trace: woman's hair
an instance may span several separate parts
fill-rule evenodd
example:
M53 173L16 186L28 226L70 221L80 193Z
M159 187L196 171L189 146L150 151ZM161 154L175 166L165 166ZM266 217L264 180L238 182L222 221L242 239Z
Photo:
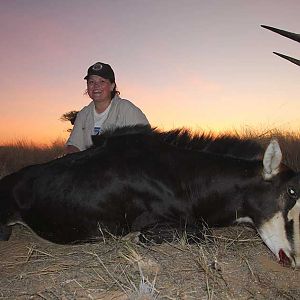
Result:
M118 96L119 94L120 96L120 93L117 89L116 83L112 82L110 82L115 84L114 88L111 93L111 99L113 99L117 93Z

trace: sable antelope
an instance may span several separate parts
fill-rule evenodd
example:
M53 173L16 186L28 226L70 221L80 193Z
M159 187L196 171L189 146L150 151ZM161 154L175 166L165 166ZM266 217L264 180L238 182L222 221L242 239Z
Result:
M253 141L235 139L228 137L214 138L202 135L192 136L181 130L164 132L145 127L136 126L132 128L124 128L109 132L95 139L94 146L85 151L68 155L44 164L29 166L0 180L0 238L7 241L11 232L11 225L19 222L25 224L41 237L50 241L63 244L98 240L107 231L118 236L137 231L147 238L147 234L155 240L169 238L163 235L166 228L177 230L183 229L197 236L203 222L210 226L224 226L239 222L249 222L253 224L266 244L280 261L288 261L294 266L300 267L300 235L299 231L300 195L300 175L281 163L282 156L278 141L272 140L260 160L261 147Z

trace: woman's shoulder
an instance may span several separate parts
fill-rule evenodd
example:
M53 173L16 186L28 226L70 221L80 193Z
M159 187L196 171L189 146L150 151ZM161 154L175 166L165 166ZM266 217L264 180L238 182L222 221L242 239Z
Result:
M88 105L84 106L78 113L82 115L89 113L92 111L94 106L93 101L91 101Z
M113 100L113 106L111 110L111 114L112 116L115 112L115 116L118 118L116 119L122 120L120 124L116 124L121 127L124 126L129 126L133 125L140 124L148 125L149 123L146 117L142 111L135 105L130 101L126 99L123 99L119 97L115 97Z
M119 96L115 96L113 99L113 102L115 102L115 105L121 107L125 109L127 108L135 109L138 107L134 105L131 101L127 99L121 98Z

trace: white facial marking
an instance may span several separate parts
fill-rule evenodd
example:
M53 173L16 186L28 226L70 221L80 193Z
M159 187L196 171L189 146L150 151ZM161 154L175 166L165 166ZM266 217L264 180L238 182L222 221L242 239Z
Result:
M278 212L269 220L260 227L258 231L261 237L265 243L269 248L276 256L279 261L279 252L281 248L285 253L292 261L291 254L292 250L289 242L286 235L285 226L285 222L283 217L282 212Z
M249 223L254 224L252 219L249 217L242 217L235 220L235 222L239 224L240 223Z
M291 210L289 211L287 216L289 221L293 220L293 231L294 251L294 256L296 266L300 266L300 230L299 226L300 226L299 222L300 210L300 201L298 198L298 200Z

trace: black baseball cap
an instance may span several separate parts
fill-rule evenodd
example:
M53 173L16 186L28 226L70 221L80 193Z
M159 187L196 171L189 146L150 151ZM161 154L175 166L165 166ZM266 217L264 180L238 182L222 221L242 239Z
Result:
M86 80L88 79L90 75L97 75L109 80L113 83L115 82L115 77L114 72L110 65L100 62L96 62L96 63L89 67L87 73L87 75L83 78Z

